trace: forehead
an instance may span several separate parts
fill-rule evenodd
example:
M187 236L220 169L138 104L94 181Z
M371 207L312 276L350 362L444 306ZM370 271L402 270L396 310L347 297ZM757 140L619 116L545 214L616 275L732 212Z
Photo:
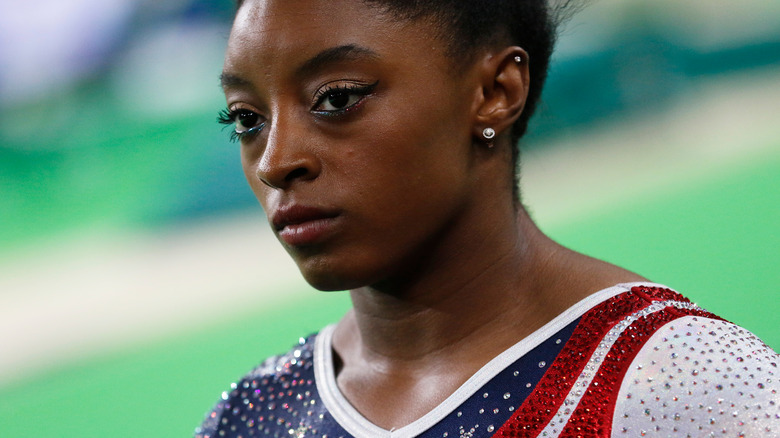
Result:
M268 68L279 64L299 63L333 47L346 46L364 47L383 56L396 56L421 49L428 54L427 61L438 51L443 55L445 50L437 50L440 45L432 29L426 23L401 20L369 6L359 0L246 0L238 11L232 28L225 60L225 69L229 71L242 71L259 67ZM417 62L426 62L425 58Z

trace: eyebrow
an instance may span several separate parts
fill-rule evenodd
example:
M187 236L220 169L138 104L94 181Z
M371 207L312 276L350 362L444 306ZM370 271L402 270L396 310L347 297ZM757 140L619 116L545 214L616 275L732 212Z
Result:
M296 69L295 74L300 77L308 75L331 64L347 61L352 61L364 59L374 59L379 58L379 54L372 50L352 44L348 44L334 47L324 50L307 60ZM248 80L228 72L223 72L219 77L222 88L232 88L251 87L252 83Z
M235 88L250 87L251 85L250 81L247 80L235 75L228 73L223 72L219 77L220 82L222 89L231 88Z
M237 87L235 88L246 87L251 87L251 82L245 79L230 73L223 72L219 77L222 88Z
M348 61L352 61L364 59L374 59L379 58L379 54L370 49L351 44L333 47L322 51L313 57L304 62L296 71L296 75L301 76L305 76L322 68L330 64Z

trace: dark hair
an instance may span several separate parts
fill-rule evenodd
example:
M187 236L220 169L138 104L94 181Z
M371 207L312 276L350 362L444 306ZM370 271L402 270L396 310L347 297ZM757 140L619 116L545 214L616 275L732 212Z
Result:
M462 62L473 59L479 49L498 44L516 45L524 49L529 56L530 87L524 110L513 126L511 133L513 176L513 194L518 197L518 179L519 140L526 132L529 120L537 106L547 74L550 59L556 38L558 26L575 11L574 0L562 0L552 6L545 0L361 0L366 4L405 20L430 19L438 28L438 32L452 57ZM237 0L237 7L241 6L244 0Z
M460 61L471 60L478 50L496 44L516 45L524 49L529 55L529 69L530 79L529 92L523 112L511 129L513 190L515 201L519 200L518 183L519 140L526 132L529 120L534 112L542 92L557 34L558 26L575 12L575 1L560 1L552 6L545 0L363 0L366 4L379 7L390 13L406 19L431 18L439 28L440 36L447 46L451 55Z

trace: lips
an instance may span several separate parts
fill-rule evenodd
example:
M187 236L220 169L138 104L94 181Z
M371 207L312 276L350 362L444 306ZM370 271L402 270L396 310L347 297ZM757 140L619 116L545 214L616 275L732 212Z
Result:
M333 230L338 216L338 212L321 208L293 204L279 208L273 215L271 222L280 239L291 246L304 246L317 243Z

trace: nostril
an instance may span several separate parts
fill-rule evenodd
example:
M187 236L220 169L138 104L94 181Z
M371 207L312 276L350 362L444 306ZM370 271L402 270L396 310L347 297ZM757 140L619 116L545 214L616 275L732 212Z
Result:
M258 179L265 185L271 188L277 188L269 181L265 178L261 176L258 176Z
M286 183L287 182L300 178L304 177L308 172L306 168L302 167L299 167L289 172L285 178Z

